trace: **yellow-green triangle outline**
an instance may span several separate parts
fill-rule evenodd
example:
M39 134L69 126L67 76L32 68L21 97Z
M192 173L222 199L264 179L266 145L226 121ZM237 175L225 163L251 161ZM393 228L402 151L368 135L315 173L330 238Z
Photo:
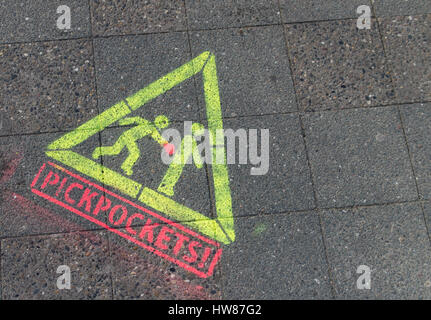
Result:
M223 129L223 123L218 84L215 56L207 51L155 81L124 100L114 105L95 117L51 143L45 154L107 185L117 189L131 197L136 198L143 203L197 230L203 234L222 243L227 244L235 240L235 236L231 197L224 145L224 141L216 141L216 129ZM73 151L68 150L84 141L153 99L200 72L202 70L208 127L211 137L210 141L212 150L213 160L211 164L214 188L217 218L211 219L147 187L142 188L141 184ZM223 150L222 154L216 151L216 146ZM216 160L216 156L224 158Z

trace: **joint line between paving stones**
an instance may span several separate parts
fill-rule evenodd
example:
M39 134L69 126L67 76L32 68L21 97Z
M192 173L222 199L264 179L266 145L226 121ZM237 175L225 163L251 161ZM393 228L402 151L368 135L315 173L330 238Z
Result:
M112 271L113 273L113 261L111 245L111 236L108 232L106 235L107 239L108 254L109 262L109 273L111 289L111 299L115 300L114 291L114 285Z
M392 87L394 91L396 97L398 100L397 92L395 84L393 77L393 72L392 65L389 61L386 47L384 39L381 25L379 19L376 19L377 28L382 46L385 59L385 66L388 70L390 74L390 78ZM409 159L413 176L415 183L418 199L419 201L421 198L420 193L418 185L414 167L412 157L409 146L404 124L401 113L400 105L395 105L396 109L397 109L400 122L406 147L408 152ZM374 5L373 6L373 10L375 10Z
M355 205L339 207L321 207L318 209L323 210L349 210L354 209L369 208L373 208L389 206L395 205L412 204L423 203L427 201L425 200L408 200L404 201L399 201L383 203L377 203L369 204Z
M324 248L324 251L327 264L329 280L331 285L331 289L334 299L336 296L335 280L332 272L327 246L326 244L325 231L323 223L322 214L318 206L317 193L314 178L313 172L312 172L310 159L305 137L305 131L301 115L299 115L299 120L301 128L302 136L309 172L310 177L313 191L313 197L315 204L315 209L313 210L318 216L323 248Z
M421 200L421 195L420 193L414 166L411 151L409 146L408 141L407 135L405 130L404 123L401 113L400 107L397 107L397 110L401 126L403 134L404 142L408 153L409 159L410 164L414 180L417 193L418 200Z
M423 215L425 223L426 230L428 234L428 239L430 243L430 251L431 249L431 238L429 232L429 228L426 217L424 203L426 201L419 201L420 205Z
M318 204L317 199L317 195L309 155L305 137L305 130L300 111L298 116L301 128L301 132L306 158L307 163L309 170L309 178L310 176L313 192L314 205L315 209L314 210L317 214L319 219L319 223L321 235L322 243L324 250L325 257L327 265L327 272L331 288L331 292L334 299L336 297L336 293L334 277L333 276L327 248L326 243L322 218L320 212L317 207ZM292 84L295 96L296 106L299 112L300 108L296 86L294 81L293 70L293 65L289 53L289 44L285 28L286 27L282 24L283 33L286 49L286 53L289 65L289 69L291 77ZM281 23L283 22L283 18L281 9L280 0L277 0Z
M0 46L17 45L27 45L45 43L57 42L78 41L90 41L92 37L88 36L83 36L85 37L72 37L68 38L48 39L40 40L20 41L0 42Z
M96 227L94 228L87 228L72 230L62 231L50 232L46 232L31 234L18 235L0 236L0 240L17 239L42 236L47 236L64 235L78 233L87 233L94 232L107 231L107 229L102 227ZM184 220L180 223L174 221L174 223L181 225L181 223L192 222L207 222L206 218L201 220ZM124 230L127 229L123 226L110 226L111 229L120 230ZM143 223L138 223L131 226L135 228L139 227L143 227L146 225ZM165 222L160 222L159 225L164 225L171 226L171 223ZM189 229L192 230L194 229Z
M77 233L90 233L104 231L110 231L103 227L96 227L94 228L85 228L73 230L60 231L52 232L46 232L30 234L18 235L14 235L4 236L0 237L0 240L17 239L35 237L42 236L46 236L65 235ZM119 230L123 230L126 228L123 226L110 226L111 229ZM146 225L143 223L139 223L131 226L135 228L138 227L143 227ZM193 220L192 222L205 222L208 220ZM159 225L171 225L168 223L164 223L160 222ZM188 220L184 222L189 222Z
M341 207L323 207L318 209L322 211L337 210L350 210L366 208L376 208L395 205L412 204L418 204L422 205L429 201L425 200L409 200L401 202L395 202L376 204L361 205L357 205ZM94 228L73 230L69 231L57 232L49 232L34 234L30 234L13 236L4 236L0 237L0 240L4 240L28 238L34 237L45 236L65 235L69 234L82 233L91 233L95 232L106 231L106 228ZM277 215L285 215L307 213L317 210L316 209L294 210L290 211L276 212L268 212L256 214L252 214L244 216L238 216L235 218L242 219L246 219L252 217L272 216ZM125 227L119 226L111 226L112 229L116 229L118 230L125 229ZM144 226L144 224L137 224L132 227L139 227ZM191 222L207 221L205 220L192 220Z
M431 100L423 100L425 101L420 101L397 103L392 102L389 104L385 104L373 106L362 106L339 109L330 109L299 111L290 111L273 113L250 115L226 116L222 120L232 120L244 118L261 117L280 115L311 114L315 113L328 112L338 112L346 110L355 110L359 109L368 110L375 108L393 108L398 106L402 106L418 104L424 104L431 103ZM65 133L71 132L75 130L72 129L65 129L61 130L36 132L13 133L0 135L0 138L13 137L26 136L46 134ZM106 129L121 128L128 127L132 127L131 125L123 126L114 125L106 128ZM173 120L172 123L182 123L185 121L179 120Z
M76 234L94 233L99 232L104 232L108 231L104 228L96 228L94 229L87 229L77 230L54 232L45 232L32 234L18 235L13 235L5 236L1 238L1 241L6 240L13 240L28 239L40 237L47 237L64 236Z
M93 20L91 6L91 0L88 0L89 17L90 23L90 27L91 41L92 53L91 51L92 56L94 72L94 82L96 94L96 100L98 112L100 116L99 97L98 93L97 76L97 72L95 55L94 46L94 35ZM110 235L106 233L107 241L107 246L109 258L109 274L111 290L111 299L114 299L114 288L112 270L112 264L113 266L112 259L111 243ZM98 137L99 147L102 147L102 136L99 130ZM106 197L106 186L104 182L102 182L103 192L103 197L107 198ZM100 159L100 163L102 166L102 174L104 173L103 170L104 160L103 162L103 155Z
M87 40L106 39L118 37L128 37L150 35L164 34L173 33L183 33L188 31L193 32L218 31L233 29L250 28L257 28L273 26L283 25L306 24L328 22L343 21L350 20L354 21L357 18L342 18L338 19L314 20L304 21L273 23L257 25L252 25L232 26L215 28L183 30L179 30L159 31L138 33L116 34L107 35L85 36L65 38L49 39L22 41L18 41L0 42L0 46L5 45L10 45L31 44L35 43L56 42L79 40ZM426 16L431 14L431 13L423 13L425 14L405 15L381 16L376 17L374 15L371 17L377 20L380 18L393 18L398 17L421 16Z
M88 0L89 19L90 25L90 35L91 39L94 39L93 21L91 6L91 0Z
M391 85L393 90L396 97L397 98L398 98L396 94L396 88L394 84L393 78L393 74L392 65L393 64L389 63L387 52L383 35L381 28L379 19L375 19L377 20L375 22L377 26L377 30L379 34L380 39L385 60L385 66L389 72L390 76ZM373 4L372 9L375 15L375 9Z
M369 1L371 5L371 10L373 18L378 19L377 15L376 14L377 11L374 3L374 0L371 0Z
M417 180L415 168L414 167L413 156L410 149L403 119L401 112L401 108L399 104L398 106L396 106L403 134L405 144L408 154L410 164L416 189L418 200L422 199ZM395 95L397 99L399 98L397 92L395 84L393 77L393 72L392 63L388 60L387 50L383 35L382 28L379 18L377 18L376 21L377 26L384 54L385 60L385 64L389 71L390 75L391 82ZM422 212L424 221L424 225L428 236L429 243L431 249L431 241L430 230L427 221L424 208L422 203L420 204ZM376 15L374 3L372 3L372 8L374 12L374 15ZM384 17L380 19L385 19Z
M211 187L209 170L208 165L204 162L204 167L207 180L207 184L209 197L210 207L210 214L213 219L216 217L215 206L212 200L216 198ZM189 19L186 5L184 0L183 2L186 21L187 35L187 40L189 48L190 58L192 60L193 53L190 35ZM201 112L201 108L198 97L198 89L195 76L193 76L193 81L195 92L194 92L197 108L198 106L198 114L200 121L205 120L203 112ZM204 68L208 61L208 59L202 68Z
M266 216L283 215L303 213L306 213L317 210L323 211L336 210L338 211L343 210L351 210L367 208L377 208L396 205L411 204L423 204L427 202L426 200L408 200L401 202L394 202L377 204L357 205L348 206L342 207L321 207L313 209L306 209L286 211L276 212L268 212L252 214L245 215L241 216L237 216L236 218L261 217Z
M420 192L413 161L413 156L410 149L408 142L407 136L405 130L403 119L401 113L400 107L397 107L399 119L400 119L401 126L403 133L403 135L408 154L414 181L415 183L417 193L423 215L424 223L430 244L430 249L431 247L431 241L430 230L427 221L424 208L422 203L420 200L422 200L421 194Z

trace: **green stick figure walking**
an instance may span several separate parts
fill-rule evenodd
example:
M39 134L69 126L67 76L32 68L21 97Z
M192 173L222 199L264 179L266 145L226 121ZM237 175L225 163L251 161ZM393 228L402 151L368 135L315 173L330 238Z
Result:
M198 169L203 168L203 161L198 148L195 136L201 136L204 132L204 125L197 123L193 123L191 130L193 134L185 135L181 143L180 152L177 152L174 157L163 179L158 188L158 191L170 196L174 196L174 187L178 181L183 171L185 165L190 157L191 155L193 158L193 162Z
M166 149L169 154L172 155L174 151L173 146L164 139L159 132L158 129L162 129L168 126L169 122L168 117L161 115L155 118L154 124L146 119L139 117L131 117L122 119L118 122L121 126L125 125L136 124L136 126L123 132L113 146L103 146L95 148L92 157L96 159L103 155L117 155L122 151L124 147L127 147L129 154L128 156L121 166L122 170L129 176L133 174L132 168L140 156L140 150L137 144L137 141L148 135Z

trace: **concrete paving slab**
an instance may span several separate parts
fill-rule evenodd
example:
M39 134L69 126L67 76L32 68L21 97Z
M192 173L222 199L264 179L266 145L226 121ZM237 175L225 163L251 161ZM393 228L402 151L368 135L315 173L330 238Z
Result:
M232 129L234 133L240 133L240 129L244 131L249 145L249 153L246 164L239 164L239 153L246 144L239 139L236 143L236 150L232 152L235 156L235 163L228 165L233 200L233 211L236 216L246 216L264 213L277 213L298 210L306 210L314 208L314 197L309 168L307 163L303 139L300 132L299 116L295 115L279 115L275 116L253 117L225 120L225 131ZM269 164L266 168L264 163L260 164L249 156L252 151L258 154L264 154L262 135L262 129L269 129L269 159ZM251 129L257 130L258 140L257 150L251 150L251 137L255 136ZM251 168L260 168L260 175L251 175Z
M131 299L156 300L172 299L176 300L191 299L197 300L220 299L221 295L221 275L219 266L217 265L213 275L204 279L186 271L177 265L146 251L142 248L114 235L110 235L110 244L112 267L114 299L127 300Z
M293 213L286 215L262 216L237 219L236 224L238 239L225 250L222 265L224 280L224 299L321 299L331 298L332 294L328 278L328 272L317 213Z
M69 232L79 230L92 230L101 228L72 212L33 193L31 185L43 164L51 161L67 169L70 168L46 156L45 151L50 143L65 133L37 134L21 136L0 137L1 165L0 187L2 200L0 204L0 237L11 237L64 232ZM99 145L99 136L95 135L85 142L77 146L73 150L87 157L91 157L92 149ZM37 186L41 186L50 171L46 169L38 178ZM70 198L79 200L83 191L77 189L70 192ZM57 187L48 185L45 191L52 195L52 188L56 189L60 185L58 181ZM58 198L65 202L63 189L59 194ZM100 219L106 219L102 215ZM76 173L80 173L72 169Z
M66 39L82 37L89 37L91 34L88 0L6 0L0 3L0 43L23 42L62 39ZM59 18L62 21L62 15L64 15L64 11L60 6L65 6L69 7L71 20L70 29L59 29L57 22ZM58 9L60 13L56 13Z
M416 179L421 197L425 199L431 199L431 185L430 181L431 173L431 165L429 160L431 159L431 143L429 139L431 132L431 103L426 104L406 105L401 108L401 113L409 147L414 167Z
M79 40L65 41L24 44L12 44L0 46L0 68L3 72L0 78L0 106L5 118L0 135L42 132L54 132L67 129L73 129L98 114L91 50L91 42Z
M189 27L191 30L249 26L275 24L280 23L280 18L278 4L276 0L223 0L216 1L206 0L193 1L195 0L185 0Z
M383 39L385 44L388 61L392 69L393 79L396 89L397 101L401 103L431 101L431 13L430 15L399 17L380 19Z
M367 5L371 8L369 0L317 0L280 0L280 4L283 21L284 23L301 22L310 21L329 20L353 18L360 17L357 13L357 8L362 5Z
M328 255L335 280L337 298L346 299L430 299L431 293L430 244L424 222L423 214L419 204L395 204L397 205L368 207L344 210L328 210L323 213L324 226ZM357 280L364 272L357 273L357 268L362 265L369 267L371 271L370 289L357 289Z
M372 0L377 16L403 16L424 14L431 13L431 3L427 0Z
M190 51L186 33L170 33L168 34L157 34L115 38L99 39L95 40L95 56L97 72L97 82L99 105L101 110L105 110L121 100L128 97L191 60ZM198 120L202 111L197 105L194 80L190 78L171 89L164 94L157 97L133 113L135 116L154 117L164 113L170 120Z
M284 36L281 26L272 26L270 27L234 29L212 31L192 32L190 36L191 40L192 50L194 56L206 50L212 51L216 55L217 72L219 80L219 86L223 116L228 117L251 115L272 114L297 111L293 87L291 80ZM203 106L202 81L197 81L198 95Z
M175 0L135 0L131 1L127 0L114 1L96 0L91 2L90 0L93 30L93 34L97 36L117 35L150 33L185 30L187 29L186 24L184 2Z
M26 238L2 239L1 244L1 254L3 290L2 295L3 299L19 300L26 299L108 299L112 298L112 291L110 277L110 271L108 259L108 246L104 245L103 238L107 235L101 231L91 233L77 233L58 235L30 237ZM69 266L71 273L71 288L59 290L57 286L57 280L64 272L57 273L57 268L63 265Z
M357 109L334 112L325 112L304 115L304 124L306 135L306 144L309 151L311 165L318 201L319 207L340 207L358 205L376 204L414 200L418 197L405 141L397 109L392 107L386 108Z
M292 63L292 71L299 105L301 110L309 111L373 106L387 104L393 100L394 93L391 81L389 69L387 68L382 43L377 28L358 30L356 24L356 20L337 21L286 25L286 29L290 56Z

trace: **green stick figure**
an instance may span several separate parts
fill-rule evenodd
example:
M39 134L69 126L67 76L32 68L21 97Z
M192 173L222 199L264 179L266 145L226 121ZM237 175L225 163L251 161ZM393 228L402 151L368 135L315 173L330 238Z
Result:
M193 157L193 161L196 167L199 169L203 167L203 162L196 141L195 136L201 136L204 132L204 125L197 123L193 123L192 128L192 134L185 135L181 143L180 152L175 153L175 155L163 179L158 188L158 191L170 196L174 196L174 187L178 181L183 171L185 165L190 157L191 156Z
M103 155L117 155L122 151L124 147L127 147L129 154L128 156L121 166L122 170L129 176L133 174L132 168L140 156L140 150L136 142L149 134L153 140L154 140L164 147L169 144L159 133L158 129L162 129L168 126L169 122L168 117L161 115L155 118L154 124L146 119L139 117L122 118L119 122L121 126L125 125L136 124L136 126L123 132L113 146L103 146L95 148L92 157L96 159Z

